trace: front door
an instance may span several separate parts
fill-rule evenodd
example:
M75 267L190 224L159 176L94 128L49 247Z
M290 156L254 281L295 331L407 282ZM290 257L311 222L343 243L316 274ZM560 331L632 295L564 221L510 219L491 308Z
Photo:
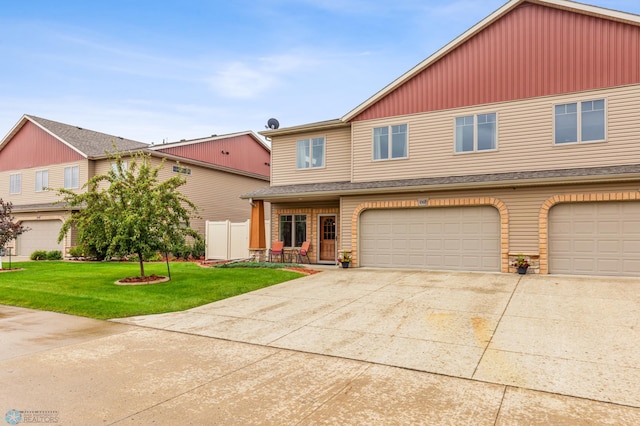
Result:
M336 216L320 216L319 223L319 263L335 263L336 259Z

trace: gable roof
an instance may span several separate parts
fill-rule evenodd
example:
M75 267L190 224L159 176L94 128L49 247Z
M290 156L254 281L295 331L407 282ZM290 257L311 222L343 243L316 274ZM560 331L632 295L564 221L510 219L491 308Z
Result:
M244 131L221 135L212 135L208 137L199 138L187 140L184 139L179 141L165 143L154 145L156 144L149 145L148 148L152 150L161 151L164 149L202 143L218 141L246 135L250 137L267 152L271 153L270 147L266 145L264 141L256 135L253 131L248 130Z
M105 152L112 152L114 143L119 151L129 151L147 148L148 144L127 139L117 136L107 134L86 129L76 126L66 124L43 118L25 114L7 135L0 143L0 150L11 140L26 123L30 122L57 139L71 149L84 157L89 159L105 156Z
M129 151L147 148L148 144L116 136L103 133L34 116L26 115L24 117L52 135L85 157L89 158L102 157L107 152L113 151L113 145L115 145L119 151Z
M640 16L628 13L616 11L566 0L511 0L436 52L395 80L342 117L341 121L350 122L378 102L431 66L460 46L522 4L529 3L605 19L618 22L640 26Z

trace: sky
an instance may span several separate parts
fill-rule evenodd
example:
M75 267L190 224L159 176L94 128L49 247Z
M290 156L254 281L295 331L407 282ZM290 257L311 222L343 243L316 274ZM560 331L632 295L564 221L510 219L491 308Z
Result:
M215 0L32 0L28 1L0 0L0 138L9 133L24 113L143 142L160 143L252 130L263 131L269 118L275 117L283 128L341 117L504 4L506 0ZM584 0L590 4L640 15L640 0Z

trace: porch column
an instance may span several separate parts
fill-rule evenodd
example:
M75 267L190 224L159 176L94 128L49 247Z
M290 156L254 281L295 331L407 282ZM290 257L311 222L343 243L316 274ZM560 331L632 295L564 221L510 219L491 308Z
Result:
M250 234L249 237L249 249L251 254L257 261L261 261L266 254L266 252L264 206L264 200L253 200L251 208Z

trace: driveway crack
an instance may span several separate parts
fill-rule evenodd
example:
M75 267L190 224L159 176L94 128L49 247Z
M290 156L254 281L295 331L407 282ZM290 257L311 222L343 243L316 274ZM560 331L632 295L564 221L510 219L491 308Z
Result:
M523 277L519 276L517 281L505 306L490 337L484 349L481 357L480 357L471 377L474 378L477 372L479 367L483 360L489 347L490 346L497 331L500 326L504 316L516 292Z

